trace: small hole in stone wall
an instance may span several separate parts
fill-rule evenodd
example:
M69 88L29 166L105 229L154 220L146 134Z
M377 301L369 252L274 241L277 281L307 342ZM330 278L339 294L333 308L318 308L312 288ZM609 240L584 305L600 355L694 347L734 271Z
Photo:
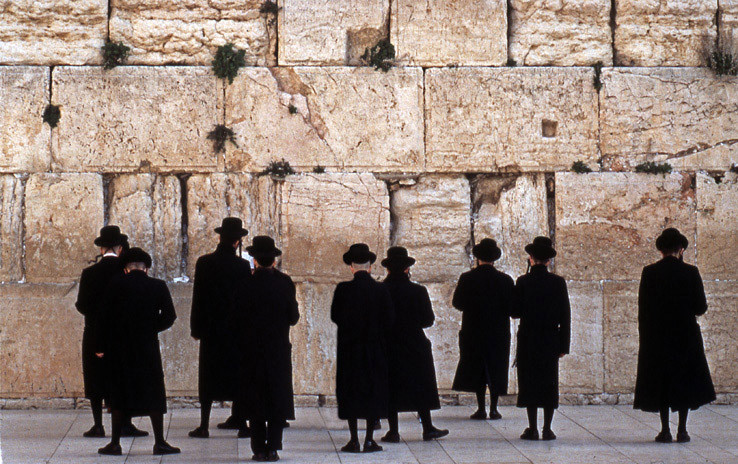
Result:
M558 123L555 121L544 119L542 121L542 136L548 138L552 138L556 136Z

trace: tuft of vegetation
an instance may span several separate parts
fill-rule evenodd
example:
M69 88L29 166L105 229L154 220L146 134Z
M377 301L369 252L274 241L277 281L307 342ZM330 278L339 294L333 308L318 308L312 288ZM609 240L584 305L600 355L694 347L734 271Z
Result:
M603 65L604 64L600 61L599 61L593 65L594 73L595 73L594 77L594 81L593 83L595 90L599 92L602 88L601 73Z
M389 39L382 39L374 46L370 48L366 48L364 53L361 57L362 60L377 69L386 72L393 67L396 54L394 45L390 41Z
M295 174L295 172L288 162L283 159L280 161L271 161L261 174L266 175L270 175L273 177L280 179L284 179L288 175Z
M289 104L288 109L289 113L294 115L298 113L298 109L293 104Z
M640 173L661 174L666 174L672 172L672 166L667 163L657 163L649 161L640 164L635 167L635 171Z
M48 124L51 128L55 128L59 121L61 116L60 107L56 105L48 104L45 109L42 116L44 122Z
M324 173L326 172L325 167L321 166L322 165L318 165L313 168L313 173L320 174Z
M719 46L707 54L707 66L717 75L735 76L738 75L738 56L736 56L730 48Z
M582 161L578 160L573 163L570 169L572 172L579 173L587 173L592 172L592 169Z
M234 79L237 75L240 68L246 66L245 57L245 50L236 49L233 43L228 43L219 47L212 62L212 68L215 75L221 79L228 79L229 84L232 84Z
M103 68L106 70L112 69L125 63L130 53L130 48L121 42L114 43L109 40L108 39L102 48L103 62Z
M511 58L508 58L506 65L508 67L516 67L517 65L517 61Z
M731 168L730 169L729 168L730 172L737 173L738 175L738 164L732 164Z
M276 15L281 9L275 1L270 0L266 0L260 7L260 13L265 14L272 14Z
M221 153L225 151L226 142L231 142L235 146L237 146L235 139L235 134L233 130L229 128L224 125L219 124L212 130L208 134L206 139L213 140L214 146L214 151L217 153Z

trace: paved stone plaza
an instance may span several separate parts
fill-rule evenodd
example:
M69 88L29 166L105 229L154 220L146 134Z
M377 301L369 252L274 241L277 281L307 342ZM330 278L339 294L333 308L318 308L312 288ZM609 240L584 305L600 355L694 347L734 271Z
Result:
M336 410L331 408L301 408L297 410L297 419L285 433L285 450L280 454L283 462L328 464L337 463L602 463L610 464L631 463L738 463L738 406L711 406L702 408L690 417L691 443L662 445L653 442L659 423L657 415L635 411L629 406L562 406L554 419L554 429L559 438L553 442L524 442L518 438L526 424L524 411L510 406L501 408L503 420L482 422L467 420L471 406L445 407L435 414L437 426L450 429L451 435L439 441L423 442L419 425L411 414L402 414L400 429L404 442L400 444L384 444L386 451L370 455L354 455L336 452L349 439L346 423L337 419ZM97 448L107 443L107 439L84 439L81 435L91 424L90 411L1 411L2 423L0 464L35 463L232 463L250 460L251 452L248 439L235 439L235 432L218 430L213 426L228 416L228 409L214 409L210 440L188 438L186 433L198 423L197 409L173 409L166 419L168 441L182 448L182 455L159 457L151 455L152 438L124 439L122 443L125 455L121 457L100 457L96 453ZM148 420L140 420L138 425L150 431Z

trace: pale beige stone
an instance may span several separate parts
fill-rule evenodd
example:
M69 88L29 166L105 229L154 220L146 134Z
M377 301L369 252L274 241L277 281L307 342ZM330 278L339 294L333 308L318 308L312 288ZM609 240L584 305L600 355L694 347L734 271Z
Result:
M259 13L263 0L219 0L215 1L195 0L176 1L170 0L145 1L141 0L113 0L111 4L110 37L112 41L121 41L131 48L128 64L160 65L165 64L211 65L217 46L232 43L237 48L246 52L245 57L246 64L250 66L276 65L276 16Z
M359 58L367 47L372 47L386 35L386 26L389 14L390 0L345 0L341 1L329 0L280 0L278 57L280 65L355 65L360 64Z
M637 173L556 173L556 246L558 253L555 263L557 272L570 280L632 280L639 279L644 266L660 259L660 255L655 246L655 240L664 228L676 227L693 242L696 232L696 204L691 175L685 174L658 175ZM694 262L694 247L690 247L685 254L687 261Z
M704 64L704 49L715 43L716 31L715 20L718 0L615 0L616 20L614 43L616 64L620 66L700 66Z
M735 338L738 331L738 307L736 303L738 295L738 281L724 281L722 282L705 282L705 290L708 296L708 310L706 314L698 318L702 331L706 353L713 381L717 392L735 392L738 388L738 346L735 342Z
M593 70L585 68L449 68L426 70L426 169L430 171L468 172L491 171L533 171L569 169L574 161L594 162L597 158L597 96L593 86Z
M22 256L23 252L22 235L23 201L25 185L22 179L13 175L0 175L0 282L20 281L23 276Z
M712 176L698 173L696 190L697 204L697 238L696 242L697 252L696 262L704 279L738 280L738 174L729 172L724 175L719 183Z
M604 357L603 334L603 295L602 282L567 282L571 309L571 336L570 353L563 358L560 363L560 392L565 393L600 393L604 391Z
M610 0L589 0L583 1L561 0L511 0L510 5L510 56L518 65L535 66L570 66L593 65L598 62L608 66L612 64L612 37L610 25Z
M332 395L335 391L336 357L336 327L330 318L330 306L332 301L335 285L331 284L319 284L307 282L297 284L297 297L299 305L300 319L297 325L291 329L291 336L293 355L293 382L295 395L313 395L317 394Z
M199 343L190 336L190 319L192 288L192 284L170 284L169 288L175 307L177 318L173 327L159 334L166 389L169 396L198 396Z
M0 101L4 107L0 115L0 172L47 171L50 161L50 127L43 122L42 116L49 99L49 70L45 68L18 66L0 66ZM0 50L3 45L0 38Z
M94 246L93 242L103 224L103 188L101 176L94 174L33 174L28 179L25 191L25 255L26 279L30 282L69 282L78 278L82 271L99 252Z
M734 79L715 77L710 70L690 68L628 69L603 69L600 114L602 156L606 168L614 170L627 170L644 161L667 162L675 168L684 170L707 169L725 170L738 161L738 86Z
M638 282L603 282L604 296L603 336L604 346L604 390L609 393L630 393L634 391L637 367L637 358L639 343L637 314L638 316Z
M214 154L212 141L207 140L207 135L219 120L217 80L207 67L118 67L108 71L95 67L60 67L53 72L53 102L61 106L63 114L52 141L53 168L57 170L107 172L139 170L172 171L176 170L213 171L218 165L217 160L223 156Z
M102 63L101 48L105 42L107 33L108 0L76 0L71 2L64 0L14 0L3 2L0 17L0 63L12 64L57 65L62 64L81 65Z
M725 45L734 53L738 50L738 0L719 0L719 23L718 27L721 35L720 40Z
M315 166L347 171L361 170L380 171L419 171L422 167L424 146L422 105L423 101L422 71L418 68L394 69L387 73L377 72L367 68L301 67L297 68L251 68L242 70L237 79L226 90L226 125L236 132L237 147L228 144L227 166L230 170L260 172L271 162L285 159L296 170L312 171ZM291 115L291 106L298 112Z
M379 257L384 256L389 240L389 197L386 185L369 173L361 174L309 174L288 176L282 186L281 203L281 233L283 248L282 264L286 272L296 280L325 281L349 280L351 275L347 266L343 263L342 256L352 243L363 242ZM377 274L382 274L378 263L375 267Z
M401 63L424 66L442 66L451 64L469 66L502 66L507 60L507 3L503 0L470 0L462 2L451 0L438 0L431 2L419 2L412 0L394 0L392 4L391 41L395 46L398 59Z
M410 187L399 187L392 195L392 212L394 216L394 245L404 246L417 261L410 271L414 279L425 282L439 282L456 279L461 273L469 270L470 260L467 247L471 238L470 205L470 191L469 182L464 176L446 176L432 175L421 177L416 184Z
M535 236L548 235L548 213L545 175L541 174L525 174L521 175L492 175L480 176L475 180L473 191L473 205L474 239L477 244L484 238L495 239L503 254L494 266L516 279L527 270L527 255L524 250L525 245L529 244Z

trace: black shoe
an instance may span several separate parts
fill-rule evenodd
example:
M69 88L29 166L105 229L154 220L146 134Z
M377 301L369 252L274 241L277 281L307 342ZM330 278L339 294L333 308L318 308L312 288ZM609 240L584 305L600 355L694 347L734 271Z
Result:
M209 438L209 430L200 426L195 429L191 431L188 433L189 437L196 438Z
M343 452L354 453L359 453L361 452L361 448L358 440L350 440L346 445L341 448L342 453Z
M238 429L238 438L250 438L251 436L251 431L249 427L248 426L244 426Z
M394 443L399 443L400 441L400 437L398 432L393 431L389 430L380 440L383 442Z
M128 424L121 427L121 437L142 437L150 435L148 432L141 430L137 428L132 424Z
M557 438L553 431L550 429L543 429L541 437L542 440L547 441L554 440Z
M662 431L655 437L655 441L659 443L670 443L674 440L670 431Z
M254 461L261 462L266 462L267 460L267 454L265 453L256 453L252 456L252 460Z
M684 431L679 431L677 432L676 441L679 443L683 443L690 442L691 438L686 430Z
M93 425L89 430L83 433L83 437L92 438L100 438L105 437L105 433L104 429L102 425Z
M529 428L524 429L526 430L521 434L520 438L524 440L539 440L539 434L537 430L529 427Z
M487 415L485 411L480 409L481 410L478 410L470 416L470 419L475 420L485 420L487 419Z
M166 442L162 442L153 446L153 455L178 454L182 451L180 449L172 446Z
M497 420L502 419L502 415L500 413L497 409L493 409L491 412L490 410L489 419L493 420Z
M373 440L367 440L364 444L363 453L369 453L381 451L384 449Z
M234 416L230 416L225 422L217 424L217 428L220 429L233 430L237 430L243 426L239 422Z
M98 454L105 455L122 455L122 449L120 445L121 444L117 444L109 443L109 444L102 448L98 448Z
M424 431L422 436L424 441L430 441L436 439L441 438L449 434L449 431L444 429L438 429L433 427L427 431Z
M279 456L276 450L267 451L266 460L268 462L275 462L279 460Z

